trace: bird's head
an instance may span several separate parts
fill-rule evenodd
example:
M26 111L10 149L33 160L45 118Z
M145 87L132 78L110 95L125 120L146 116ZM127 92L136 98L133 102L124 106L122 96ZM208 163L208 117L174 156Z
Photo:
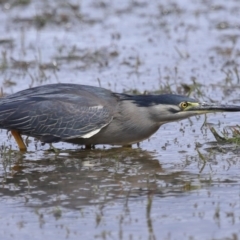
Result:
M150 95L144 99L135 102L139 107L143 106L147 107L150 115L153 121L161 125L162 124L169 122L181 120L189 117L198 115L202 114L220 112L240 112L240 106L230 105L218 104L212 103L200 102L194 99L185 96L169 94L163 95Z

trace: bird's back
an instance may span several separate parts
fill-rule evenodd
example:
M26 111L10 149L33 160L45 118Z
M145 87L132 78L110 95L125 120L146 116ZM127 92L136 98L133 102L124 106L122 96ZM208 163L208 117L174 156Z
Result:
M24 101L33 99L37 100L38 99L64 99L67 101L77 101L85 103L90 106L93 105L95 106L100 101L105 103L110 102L114 99L112 98L113 94L112 92L106 89L98 87L84 85L72 84L62 83L60 84L50 84L42 86L30 88L7 96L1 99L0 100L0 107L8 104L17 102L18 103Z
M9 129L9 130L14 129L24 134L32 136L41 137L45 136L45 140L55 138L60 140L63 139L85 136L89 136L106 125L112 120L113 112L118 100L111 91L101 88L83 85L69 84L50 84L21 91L3 98L0 101L0 128Z

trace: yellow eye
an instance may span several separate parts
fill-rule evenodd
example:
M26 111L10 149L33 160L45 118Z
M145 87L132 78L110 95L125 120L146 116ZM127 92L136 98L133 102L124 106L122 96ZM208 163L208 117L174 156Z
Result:
M180 107L183 109L187 108L189 106L188 102L182 102L181 104L180 102Z

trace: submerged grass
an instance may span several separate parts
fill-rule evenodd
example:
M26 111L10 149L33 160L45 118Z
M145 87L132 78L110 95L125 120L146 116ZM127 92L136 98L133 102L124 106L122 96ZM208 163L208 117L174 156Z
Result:
M230 131L229 131L225 129L225 130L221 132L222 136L218 134L214 127L209 127L217 142L222 144L231 143L235 144L240 145L240 127L238 124L237 126L229 127ZM228 136L231 135L231 137Z

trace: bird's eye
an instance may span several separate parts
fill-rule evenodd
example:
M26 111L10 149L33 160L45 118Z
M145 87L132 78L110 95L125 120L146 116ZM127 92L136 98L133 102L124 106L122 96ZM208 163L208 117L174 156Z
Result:
M189 104L187 102L184 102L180 103L181 110L182 109L183 109L187 108Z

